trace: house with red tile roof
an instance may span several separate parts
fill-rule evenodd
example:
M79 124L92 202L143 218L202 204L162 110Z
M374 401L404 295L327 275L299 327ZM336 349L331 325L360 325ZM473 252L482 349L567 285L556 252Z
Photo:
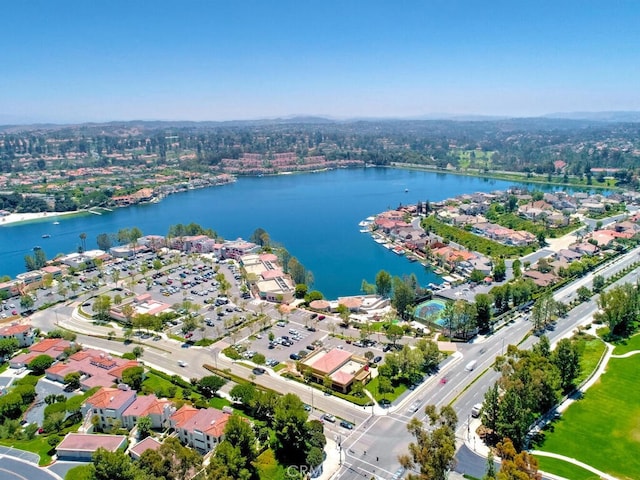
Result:
M155 429L161 429L168 428L170 424L169 420L171 416L176 410L172 402L167 399L158 399L154 394L149 395L137 396L133 402L126 409L122 415L122 424L126 429L131 429L136 425L139 418L144 417L149 417L151 421L151 427Z
M123 414L128 407L136 400L136 391L127 389L117 388L105 388L101 389L92 396L86 400L82 407L83 416L89 414L98 418L98 424L101 429L108 429L112 427L117 420L123 426Z
M19 347L23 348L32 345L35 337L33 328L27 324L18 324L16 325L11 325L0 328L0 339L8 339L13 338L18 341Z
M88 390L96 386L109 387L122 379L122 372L126 369L132 367L136 367L140 365L137 361L124 359L112 356L102 351L93 349L85 349L71 355L68 359L63 362L54 365L45 371L46 378L63 383L66 375L73 372L80 372L82 376L80 383L83 390Z
M103 435L72 433L68 433L56 448L56 453L59 460L72 461L91 461L93 455L100 447L110 452L114 452L118 450L123 450L126 448L127 440L126 436L120 435Z
M332 380L332 388L336 389L346 394L355 380L364 384L371 379L371 374L368 369L368 362L363 358L358 357L347 351L339 349L333 349L328 351L321 349L316 350L302 361L303 365L311 370L312 377L319 383L323 383L325 377L329 376Z
M147 437L133 446L129 448L128 453L134 460L138 460L145 451L150 450L158 450L162 444L159 441L152 437Z
M70 342L66 340L58 338L48 338L34 344L29 347L29 353L21 354L12 358L10 361L10 368L21 368L27 365L39 355L47 355L54 359L61 359L64 355L64 351L71 346Z
M196 449L203 453L211 452L224 438L224 430L231 414L213 408L199 409L188 405L184 405L170 417L170 425L177 433L181 443Z

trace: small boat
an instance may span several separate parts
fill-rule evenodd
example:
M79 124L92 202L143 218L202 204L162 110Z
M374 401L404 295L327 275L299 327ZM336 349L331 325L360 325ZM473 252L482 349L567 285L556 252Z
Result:
M43 233L42 238L49 238L52 236L49 234L44 234Z
M405 188L405 193L409 192L409 189L407 188Z
M59 221L55 221L54 223L53 221L53 225L58 225L61 223Z
M362 233L368 233L371 231L368 229L364 228L359 230L361 234Z
M33 249L34 251L39 250L41 250L41 247L39 246L34 246Z

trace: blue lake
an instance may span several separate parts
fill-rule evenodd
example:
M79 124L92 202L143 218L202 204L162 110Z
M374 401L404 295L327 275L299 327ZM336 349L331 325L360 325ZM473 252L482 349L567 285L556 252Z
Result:
M417 262L412 263L374 242L369 235L360 233L358 224L361 220L385 210L420 201L437 201L467 192L502 190L512 186L512 182L455 175L387 168L363 168L359 169L343 169L311 174L240 178L235 184L190 191L170 196L159 203L118 209L100 216L88 214L69 218L59 217L60 225L53 225L54 219L10 226L0 227L0 275L14 276L24 270L24 255L32 253L33 246L41 246L49 259L60 253L76 251L80 243L79 235L84 232L87 236L87 249L96 248L96 236L101 233L116 233L119 229L137 226L145 234L166 235L171 224L194 222L213 230L227 239L248 238L258 226L267 231L273 241L282 244L313 274L315 281L313 288L320 290L328 298L361 293L362 279L374 283L376 274L384 269L396 277L416 273L421 285L439 281L438 277ZM42 234L50 234L51 238L42 238Z

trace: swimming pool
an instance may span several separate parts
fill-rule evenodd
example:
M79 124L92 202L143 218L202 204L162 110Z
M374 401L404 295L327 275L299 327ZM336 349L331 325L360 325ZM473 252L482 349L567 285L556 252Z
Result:
M426 323L434 323L442 327L444 325L444 321L441 317L441 313L447 303L441 300L429 300L416 306L415 315L417 319Z

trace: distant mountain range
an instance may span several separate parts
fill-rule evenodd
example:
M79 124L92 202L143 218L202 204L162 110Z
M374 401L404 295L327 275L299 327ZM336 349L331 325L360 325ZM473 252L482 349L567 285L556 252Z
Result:
M454 122L520 122L553 120L607 123L629 123L640 122L640 111L605 111L601 112L560 112L528 117L488 115L454 114L438 113L407 117L370 117L334 118L329 116L295 115L275 118L223 121L136 120L101 122L72 122L66 123L40 122L23 117L0 114L0 131L8 132L22 130L51 130L66 126L133 125L142 125L148 128L161 128L168 125L175 126L209 127L218 126L239 126L285 124L334 124L360 122L436 121L440 120Z
M545 118L580 120L588 120L602 122L640 122L640 111L604 111L602 112L563 112L544 115Z

